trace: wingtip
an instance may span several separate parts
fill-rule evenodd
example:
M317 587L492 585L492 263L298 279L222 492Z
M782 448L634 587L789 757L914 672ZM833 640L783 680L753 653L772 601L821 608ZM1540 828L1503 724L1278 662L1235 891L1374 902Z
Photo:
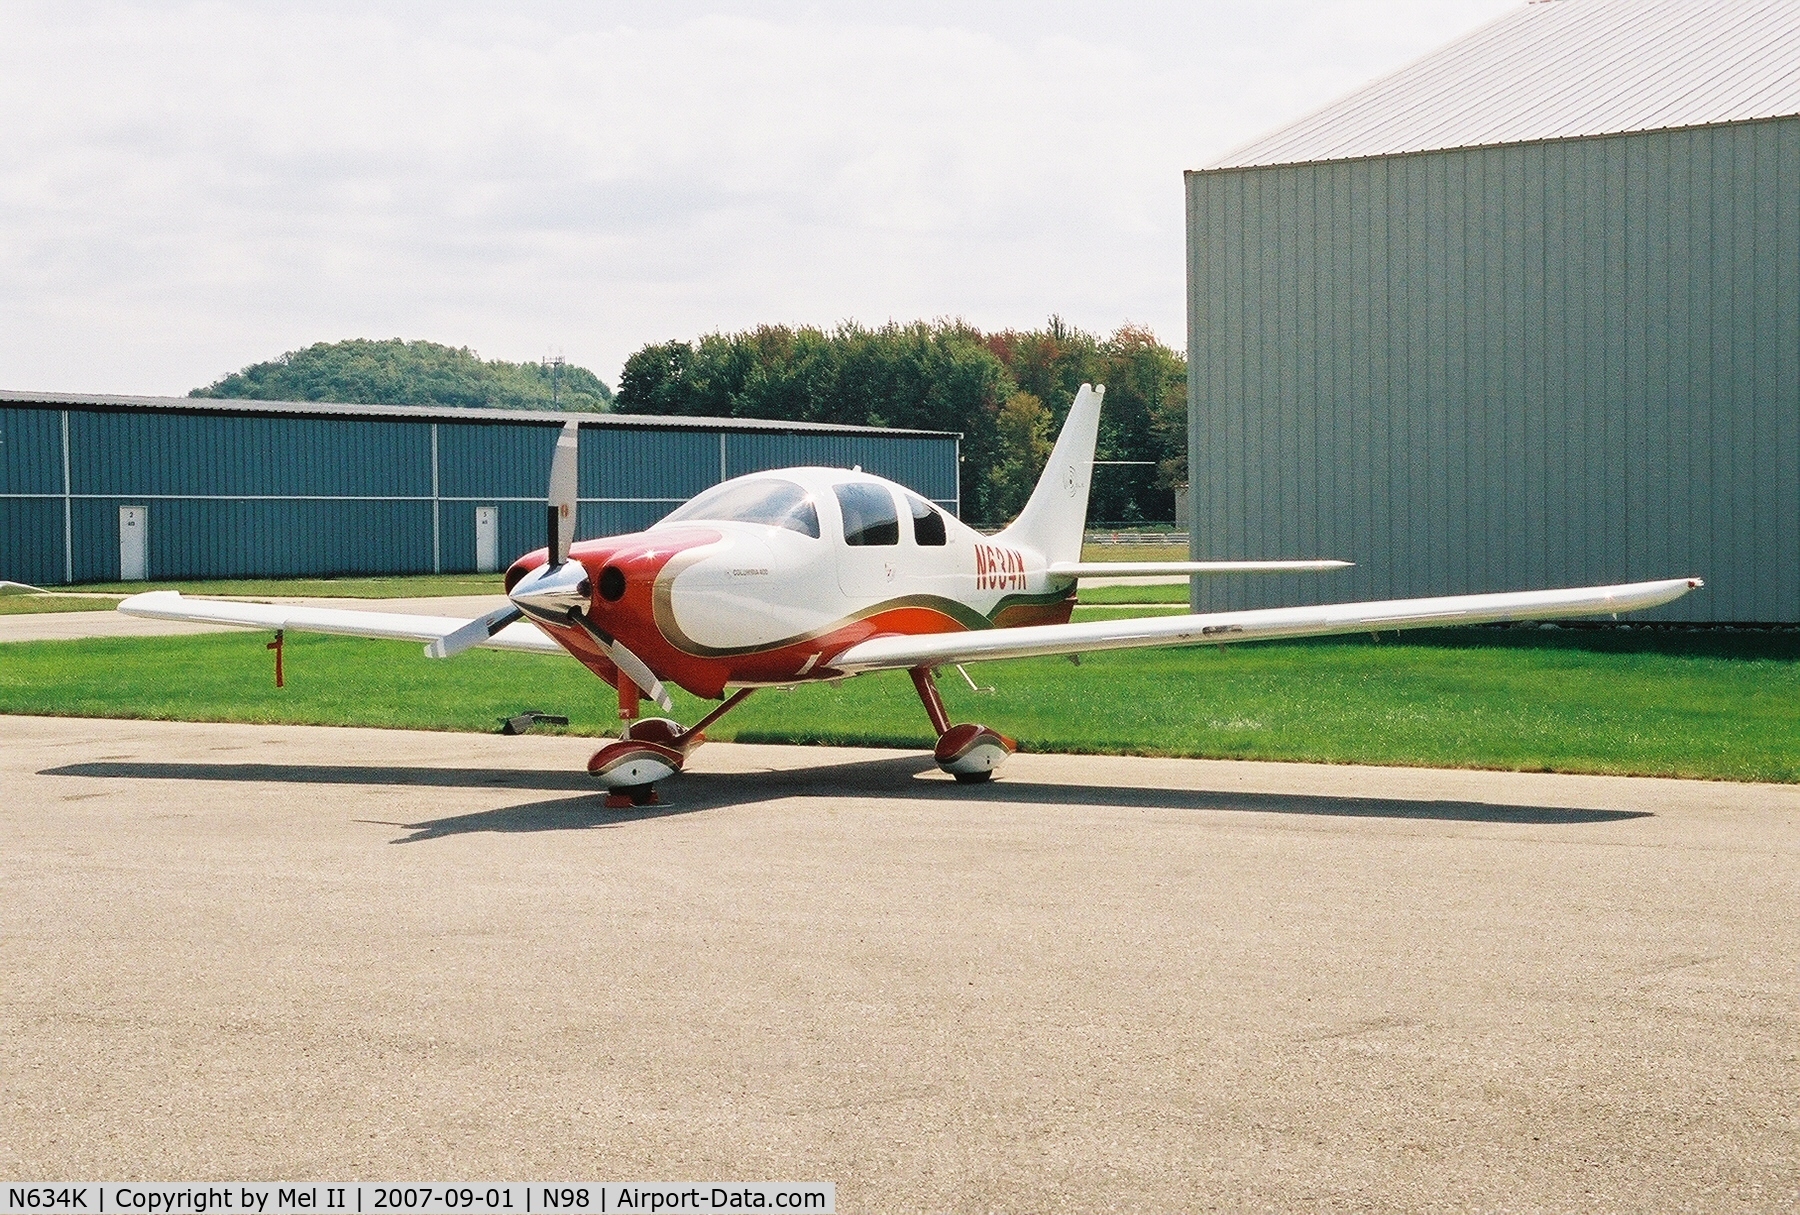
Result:
M115 608L119 611L127 611L134 605L142 606L152 603L165 603L183 598L178 590L161 589L141 592L121 600Z

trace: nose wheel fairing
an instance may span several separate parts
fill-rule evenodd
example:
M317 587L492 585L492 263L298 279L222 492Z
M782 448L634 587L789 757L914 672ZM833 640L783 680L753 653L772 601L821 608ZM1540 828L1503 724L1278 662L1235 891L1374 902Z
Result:
M590 759L587 770L608 789L607 806L614 809L651 804L658 800L654 788L655 782L672 776L682 768L688 748L627 737L601 748Z
M588 762L588 772L608 788L607 808L623 808L653 804L658 800L653 784L680 772L688 755L705 739L704 731L749 695L753 689L744 688L737 691L689 729L668 718L646 718L626 722L621 738L597 750Z

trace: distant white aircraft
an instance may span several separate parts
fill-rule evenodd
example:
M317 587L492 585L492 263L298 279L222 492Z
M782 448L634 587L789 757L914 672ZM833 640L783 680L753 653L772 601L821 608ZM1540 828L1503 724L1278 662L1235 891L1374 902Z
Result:
M623 737L600 748L588 763L617 806L654 800L653 783L678 772L709 726L758 687L784 687L890 669L907 669L938 737L934 759L961 782L985 781L1017 745L985 724L951 723L934 681L940 667L983 660L1463 624L1611 614L1665 604L1702 585L1698 577L1609 586L1167 616L1070 623L1080 578L1334 569L1349 563L1337 560L1085 563L1080 558L1103 388L1082 385L1031 500L1011 526L991 538L972 530L903 486L857 470L797 468L751 474L715 485L643 532L575 543L578 422L566 422L553 455L548 500L548 545L515 561L504 579L511 604L478 620L190 599L168 590L139 594L119 605L135 616L422 641L430 657L450 657L474 646L571 654L617 690ZM666 682L722 703L692 726L638 715L641 695L671 711Z

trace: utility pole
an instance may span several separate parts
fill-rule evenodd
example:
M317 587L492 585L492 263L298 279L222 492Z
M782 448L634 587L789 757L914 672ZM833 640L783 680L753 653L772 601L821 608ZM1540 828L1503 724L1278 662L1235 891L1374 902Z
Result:
M559 397L560 373L565 363L565 359L561 353L545 357L541 362L541 366L550 373L552 384L552 408L559 408Z

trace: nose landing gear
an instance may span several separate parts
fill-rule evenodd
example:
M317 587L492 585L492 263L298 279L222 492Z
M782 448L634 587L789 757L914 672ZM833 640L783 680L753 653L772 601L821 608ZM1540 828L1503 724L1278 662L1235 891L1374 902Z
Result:
M1015 741L984 725L970 723L951 725L930 668L923 666L912 668L909 672L931 722L939 737L934 752L934 759L942 770L953 775L959 783L981 783L990 780L995 769L1018 748Z
M620 739L597 750L588 762L588 771L608 788L606 807L613 810L655 804L659 801L653 784L680 771L691 751L704 741L704 730L750 694L751 689L742 688L689 729L668 718L629 719Z

